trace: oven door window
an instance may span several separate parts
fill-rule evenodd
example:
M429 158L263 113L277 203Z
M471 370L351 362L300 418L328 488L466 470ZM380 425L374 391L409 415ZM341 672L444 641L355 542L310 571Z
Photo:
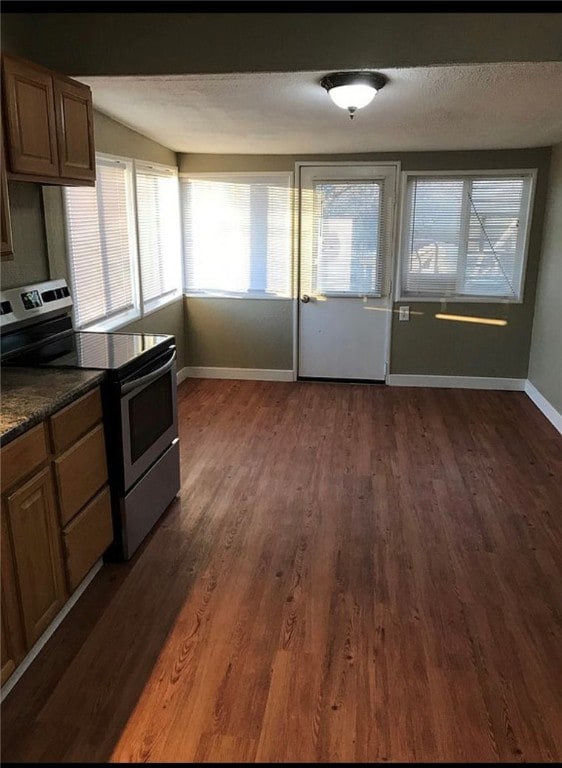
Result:
M128 403L130 432L131 462L134 464L174 423L172 374L168 372L157 379L131 398Z

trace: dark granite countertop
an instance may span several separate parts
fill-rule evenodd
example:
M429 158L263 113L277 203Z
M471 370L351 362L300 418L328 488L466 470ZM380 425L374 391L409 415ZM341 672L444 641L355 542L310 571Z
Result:
M3 366L0 381L1 393L0 416L0 445L4 445L53 413L87 392L101 382L105 375L104 371L42 368L22 368Z

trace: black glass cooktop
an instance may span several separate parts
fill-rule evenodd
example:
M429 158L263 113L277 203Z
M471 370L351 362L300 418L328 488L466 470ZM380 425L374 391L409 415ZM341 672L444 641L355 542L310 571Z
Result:
M72 332L60 336L33 349L10 358L8 363L15 365L49 366L105 370L111 371L123 368L142 356L144 361L137 360L141 364L168 347L173 337L165 335L88 332Z

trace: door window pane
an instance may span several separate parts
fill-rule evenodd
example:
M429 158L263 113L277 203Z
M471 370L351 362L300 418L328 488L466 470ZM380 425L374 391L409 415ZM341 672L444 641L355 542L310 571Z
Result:
M380 225L383 181L378 180L346 181L316 181L313 188L313 291L318 294L343 294L380 296L383 274L380 244Z

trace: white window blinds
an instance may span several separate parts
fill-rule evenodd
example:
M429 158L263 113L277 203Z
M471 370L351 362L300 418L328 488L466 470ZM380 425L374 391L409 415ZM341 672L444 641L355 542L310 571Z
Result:
M320 295L358 295L381 296L385 274L385 265L388 259L382 235L386 230L383 211L388 207L383 206L384 179L367 180L346 180L314 181L312 194L313 214L312 289L313 293Z
M130 164L124 161L96 158L96 187L67 187L64 193L68 256L73 293L76 327L83 328L120 315L125 317L135 306L136 288L134 274L135 249L130 178Z
M176 169L159 167L135 162L135 168L138 240L141 275L141 291L144 310L153 309L179 293L181 289L181 262L178 181Z
M521 175L440 177L418 176L409 178L407 184L403 239L401 279L401 293L403 297L492 297L520 300L532 180L532 174Z
M231 295L270 297L291 295L292 253L292 191L290 174L258 175L254 176L222 174L214 177L184 179L180 182L184 241L184 271L186 292L194 294Z

